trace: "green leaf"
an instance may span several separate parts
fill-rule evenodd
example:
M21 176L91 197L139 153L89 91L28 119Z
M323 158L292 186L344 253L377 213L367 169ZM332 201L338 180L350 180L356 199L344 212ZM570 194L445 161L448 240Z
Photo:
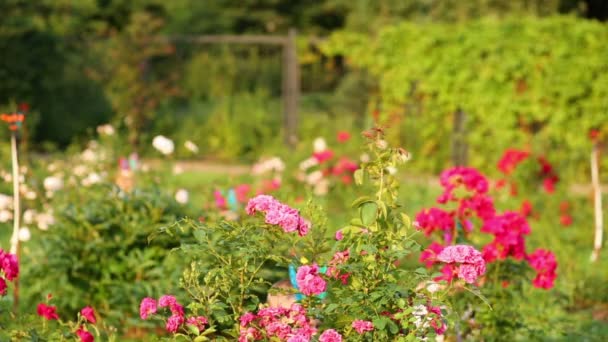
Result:
M404 213L400 213L401 219L401 220L406 227L409 228L411 227L411 220L409 216Z
M357 208L363 204L364 203L368 202L372 202L373 200L371 197L367 196L362 196L358 198L350 205L354 208Z
M364 226L368 226L375 222L377 218L378 212L378 205L374 202L366 202L360 206L360 215L362 223Z

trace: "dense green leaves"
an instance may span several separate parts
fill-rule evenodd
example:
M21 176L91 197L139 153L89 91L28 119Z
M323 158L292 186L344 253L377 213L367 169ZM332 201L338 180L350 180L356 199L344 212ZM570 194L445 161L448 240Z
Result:
M445 24L417 24L407 23L385 28L375 37L345 32L334 35L326 45L327 53L345 55L353 65L368 70L379 79L382 111L403 116L403 123L408 129L403 135L416 155L426 155L430 153L448 158L452 131L452 114L459 110L465 113L466 142L469 146L470 165L479 166L494 164L503 150L508 146L527 147L547 153L550 159L561 159L558 169L566 169L569 174L581 175L586 168L590 144L587 135L590 129L605 129L608 111L608 47L602 43L608 39L608 27L602 24L569 17L515 18L502 21L488 19L457 26ZM435 159L426 160L421 157L416 164L425 163L427 168L436 168Z

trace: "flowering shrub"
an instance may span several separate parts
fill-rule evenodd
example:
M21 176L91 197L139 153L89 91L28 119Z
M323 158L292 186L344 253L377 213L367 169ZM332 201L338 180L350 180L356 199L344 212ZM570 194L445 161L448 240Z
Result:
M115 341L115 330L105 324L105 322L99 322L96 312L91 306L86 306L79 311L75 321L71 320L65 320L60 316L66 316L63 314L59 314L57 306L49 304L54 298L51 294L47 294L45 303L39 303L36 308L36 316L30 313L26 314L16 315L6 321L4 315L0 315L0 326L2 326L2 330L0 330L0 339L5 340L16 340L20 341L25 340L62 341L74 340L82 342L105 341Z
M13 254L6 252L0 248L0 297L6 295L7 291L7 281L14 281L18 277L19 273L19 266L17 256Z
M524 214L513 211L499 212L495 207L494 201L489 192L489 183L486 177L474 168L456 167L445 171L440 175L440 182L444 192L438 196L437 201L443 208L435 207L420 211L416 217L417 228L434 239L428 248L420 254L420 259L428 268L440 263L442 275L434 279L452 282L456 276L468 283L480 285L482 294L487 297L491 305L495 305L496 296L502 296L500 292L509 291L502 288L512 286L516 289L520 289L524 281L531 281L527 276L530 270L537 271L536 277L532 281L534 288L551 289L557 276L557 265L554 253L541 248L529 254L526 249L526 236L532 232ZM504 157L499 164L499 168L510 172L518 162L527 157L527 154L513 152ZM495 321L482 321L484 315L479 315L479 329L485 333L489 325L501 324ZM480 244L481 253L469 246L454 245L462 243ZM499 311L505 307L494 307L495 311ZM487 331L496 331L492 327ZM484 308L475 310L483 312Z
M148 243L148 236L162 226L178 220L186 214L183 207L174 202L172 198L155 190L137 190L130 194L121 193L117 188L103 184L84 189L67 189L56 196L53 201L56 206L56 223L52 230L39 232L41 242L38 249L31 251L29 258L36 261L24 270L21 283L27 285L30 298L39 298L49 292L56 294L55 304L60 312L75 312L84 306L91 305L99 310L108 322L120 328L125 327L121 322L136 315L132 309L139 301L142 296L157 295L173 280L177 281L179 265L188 264L169 254L170 249L180 244L172 239L158 238Z
M251 341L255 340L302 341L359 341L427 338L444 333L447 328L442 292L438 287L418 287L430 278L424 268L408 269L400 266L401 259L419 250L409 219L400 209L397 199L399 183L396 177L396 167L410 158L406 150L388 147L380 128L365 133L371 158L352 174L357 184L369 183L376 189L373 195L360 197L352 204L358 215L335 233L335 239L327 240L326 220L311 203L302 211L293 208L268 195L259 195L249 200L246 210L251 217L240 222L220 222L216 224L203 224L190 221L185 225L163 229L172 235L175 230L191 228L197 243L182 246L181 251L196 259L184 273L181 284L194 302L188 305L193 315L204 317L216 340ZM448 248L441 256L441 260L467 282L473 283L485 273L485 262L480 253L469 246L458 246L452 251ZM270 275L289 268L294 270L293 287L270 289ZM263 305L265 293L279 290L293 296L279 306ZM141 318L146 319L156 313L161 303L146 297L140 305ZM184 324L183 314L177 315L168 303L171 313L165 329L181 335L176 329ZM255 217L263 215L263 224Z

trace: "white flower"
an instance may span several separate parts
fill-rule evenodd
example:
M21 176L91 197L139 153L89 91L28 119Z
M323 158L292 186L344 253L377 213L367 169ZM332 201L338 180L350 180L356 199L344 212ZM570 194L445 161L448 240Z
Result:
M87 187L91 185L99 183L102 181L102 177L97 173L93 172L94 173L91 173L85 178L81 182L83 186Z
M53 163L48 164L47 169L50 172L54 172L58 170L58 166L57 164L53 162Z
M115 131L112 125L108 124L104 124L106 125L101 125L97 127L97 130L98 134L102 135L106 135L111 136L109 135L114 135Z
M169 155L173 153L174 151L174 145L173 141L161 135L157 135L153 140L152 144L154 148L155 148L163 154L165 155Z
M175 194L175 199L178 203L183 204L184 204L188 203L189 199L189 194L187 190L183 189L178 189L176 193Z
M396 168L392 166L388 166L387 168L386 166L386 171L391 175L395 175L397 172L397 168Z
M425 316L428 314L428 310L426 306L424 305L416 305L413 310L412 314L416 316Z
M36 217L36 211L32 209L28 209L24 211L23 216L23 222L28 225L33 223Z
M306 179L306 182L311 185L315 185L316 184L323 179L323 175L322 171L318 170L309 174Z
M370 161L370 157L369 154L365 153L364 153L360 155L360 160L362 163L366 163Z
M380 149L383 150L387 148L388 146L388 142L385 140L379 140L376 142L376 146Z
M257 175L266 173L271 171L280 172L284 171L285 165L283 161L278 157L273 157L268 159L259 161L259 162L253 165L252 169L252 173Z
M31 234L29 228L25 227L21 227L18 233L18 237L20 241L25 242L30 240L31 236Z
M46 178L45 178L43 182L43 186L47 192L54 192L63 188L63 180L60 178L54 176L50 176Z
M184 171L183 167L181 165L177 164L175 164L172 171L174 175L178 175L183 173Z
M321 196L327 194L327 193L329 189L329 181L326 179L321 179L320 181L316 183L313 189L313 193L316 195Z
M302 161L299 165L299 169L303 171L304 171L311 167L318 165L318 161L316 158L312 157Z
M0 213L0 222L2 223L7 222L12 219L13 215L11 211L7 210L1 210Z
M97 153L91 149L90 148L86 148L81 154L81 159L84 161L89 162L93 162L97 160Z
M86 174L88 170L87 166L86 166L82 164L75 166L72 171L75 176L81 177Z
M8 209L12 208L12 200L13 200L11 196L0 194L0 209Z
M48 230L49 226L53 225L55 223L55 219L53 215L50 213L41 213L36 216L36 221L37 225L40 230Z
M314 152L322 152L326 150L327 149L327 145L326 142L323 137L319 137L314 140L313 145Z
M184 144L185 148L189 150L190 152L194 153L198 153L199 151L199 149L197 145L193 142L189 140L187 140Z
M440 290L442 287L439 283L430 281L427 285L426 288L430 293L434 293Z
M33 200L37 198L37 193L35 191L29 190L31 191L27 191L24 196L25 196L25 198L29 200Z

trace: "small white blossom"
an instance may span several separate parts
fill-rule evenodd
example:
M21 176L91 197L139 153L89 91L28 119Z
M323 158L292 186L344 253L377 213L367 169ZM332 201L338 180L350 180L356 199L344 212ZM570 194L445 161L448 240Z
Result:
M36 211L32 209L28 209L24 211L23 216L23 222L28 225L33 223L36 217Z
M3 223L7 222L13 218L13 215L11 211L7 210L1 210L0 213L0 222Z
M18 237L20 241L25 242L30 240L31 238L31 234L29 228L25 227L21 227L18 233Z
M311 167L315 166L319 164L317 159L313 157L311 157L303 161L299 164L299 169L303 171L304 171Z
M175 199L178 203L183 204L184 204L188 203L189 199L189 194L187 190L185 189L178 189L176 193L175 194Z
M97 127L97 130L98 134L103 135L107 135L109 136L114 135L115 131L112 125L108 124L104 124L106 125L101 125Z
M323 175L322 171L318 170L309 174L306 179L306 182L311 185L315 185L316 184L323 179Z
M59 190L63 188L63 181L61 178L54 176L50 176L46 178L45 178L43 182L44 189L48 192L54 192Z
M321 137L319 137L314 140L313 145L314 152L322 152L326 150L327 149L327 145L325 139Z
M189 150L190 152L195 153L195 154L199 152L199 149L197 145L193 142L189 140L187 140L184 144L185 148Z
M153 140L152 144L154 148L155 148L163 154L165 155L169 155L173 153L175 147L173 141L164 136L160 135L157 135Z
M4 194L0 194L0 209L8 209L12 208L12 201L13 201L12 197Z
M379 140L376 142L376 146L380 149L383 150L387 148L388 146L388 142L385 140Z

